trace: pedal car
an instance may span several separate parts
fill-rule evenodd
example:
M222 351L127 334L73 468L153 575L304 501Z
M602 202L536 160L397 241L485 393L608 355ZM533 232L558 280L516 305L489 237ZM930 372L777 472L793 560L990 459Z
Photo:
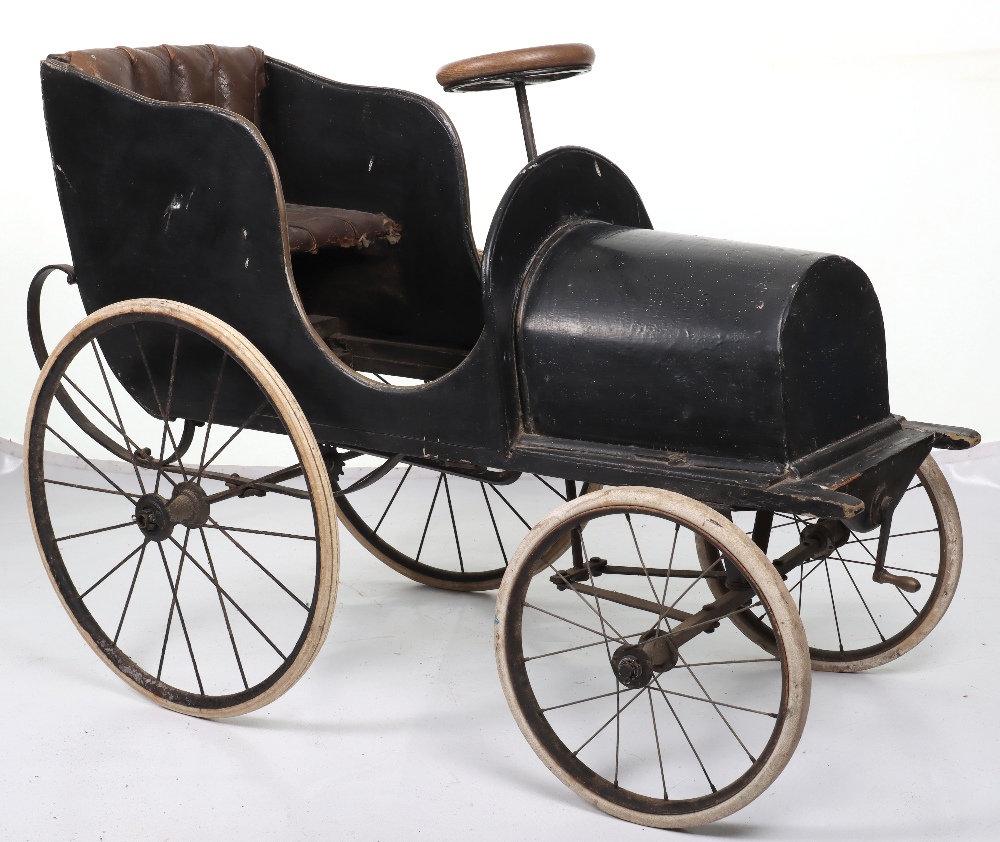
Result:
M161 706L199 717L224 717L258 709L289 689L313 661L328 631L338 582L337 518L380 559L420 583L457 590L498 588L496 654L502 687L519 727L547 767L588 802L623 819L659 827L699 825L735 812L772 783L796 748L810 700L811 670L858 671L895 659L923 640L948 608L960 574L962 543L959 513L931 449L974 446L975 431L909 421L889 410L883 318L870 280L845 257L654 231L634 184L609 159L579 147L536 154L525 87L590 70L594 50L571 44L484 56L444 66L437 77L448 91L514 87L529 159L500 202L481 255L471 233L465 168L457 132L437 105L412 93L331 82L248 47L114 48L51 55L40 67L53 168L74 263L42 268L29 288L28 322L41 373L26 423L26 486L39 549L56 591L87 643L122 680ZM41 284L59 270L76 286L88 315L49 354L39 328ZM361 456L378 458L360 481L345 482L344 465Z

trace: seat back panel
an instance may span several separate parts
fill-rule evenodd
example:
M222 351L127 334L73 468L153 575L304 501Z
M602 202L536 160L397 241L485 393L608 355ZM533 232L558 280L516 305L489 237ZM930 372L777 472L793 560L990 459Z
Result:
M265 86L265 59L262 51L255 47L222 47L209 44L183 47L167 45L136 49L125 47L74 51L51 57L63 61L83 72L150 98L163 101L211 104L234 112L259 126L260 110L260 94Z

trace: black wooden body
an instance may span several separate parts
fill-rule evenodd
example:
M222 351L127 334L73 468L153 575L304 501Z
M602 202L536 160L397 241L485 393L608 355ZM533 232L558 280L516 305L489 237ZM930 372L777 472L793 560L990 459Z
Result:
M528 165L515 179L496 212L480 267L471 233L464 162L455 129L438 106L411 93L338 84L269 59L259 129L231 112L210 106L149 100L50 60L42 63L43 91L52 158L80 292L88 313L115 301L143 297L170 298L208 311L234 326L263 351L294 392L320 441L356 449L600 482L666 487L724 507L751 507L849 518L870 529L881 496L906 485L933 444L969 445L970 436L905 422L889 413L883 328L877 301L865 273L844 258L653 232L641 200L626 176L608 160L584 149L556 149ZM309 323L310 312L337 315L360 337L454 354L461 362L439 378L417 387L386 386L357 373L334 355ZM285 201L386 213L405 227L399 244L290 256L284 220ZM206 419L211 392L198 359L183 359L178 374L177 413L192 420ZM103 348L124 386L150 409L141 363L128 348ZM215 417L237 425L253 411L234 398Z

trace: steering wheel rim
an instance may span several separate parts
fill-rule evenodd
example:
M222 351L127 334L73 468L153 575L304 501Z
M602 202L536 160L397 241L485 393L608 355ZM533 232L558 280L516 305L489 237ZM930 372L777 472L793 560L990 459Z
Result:
M554 81L589 72L595 59L595 50L587 44L571 43L526 48L482 55L448 63L437 71L436 78L446 92L464 92L496 89Z

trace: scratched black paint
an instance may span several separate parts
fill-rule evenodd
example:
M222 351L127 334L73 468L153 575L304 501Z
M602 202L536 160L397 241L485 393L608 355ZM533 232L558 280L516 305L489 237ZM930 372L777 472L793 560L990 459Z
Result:
M870 502L848 494L851 478L887 463L909 467L913 459L894 457L936 444L959 447L977 437L973 431L944 432L932 425L908 426L888 413L883 332L877 301L862 271L843 258L655 233L634 185L612 162L587 150L567 148L543 154L516 176L496 212L480 270L470 229L464 160L456 131L438 106L413 94L334 83L271 59L258 132L247 120L213 107L148 100L50 59L42 63L43 99L55 173L80 294L87 312L124 299L147 296L180 300L218 315L258 346L292 388L320 441L359 449L606 483L663 486L723 506L854 517ZM409 390L385 386L358 375L334 355L307 321L307 314L337 317L380 347L411 344L444 349L462 362L436 381ZM369 251L289 257L283 218L285 200L387 213L404 226L401 243ZM180 355L175 403L182 418L205 420L211 394L204 357L192 346ZM103 348L116 375L139 402L151 408L146 377L133 349L111 343ZM222 399L216 421L238 423L252 412L237 386ZM166 349L171 337L150 332L147 341Z

